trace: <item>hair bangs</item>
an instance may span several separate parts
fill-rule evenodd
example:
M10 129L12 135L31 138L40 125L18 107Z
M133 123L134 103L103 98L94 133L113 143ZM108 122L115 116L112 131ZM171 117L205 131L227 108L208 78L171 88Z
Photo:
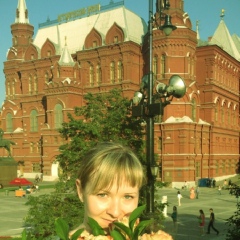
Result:
M110 154L105 157L105 161L97 164L94 172L89 177L89 181L87 191L90 194L95 194L100 191L104 189L109 189L116 183L118 188L123 185L128 185L132 187L138 186L139 188L142 186L144 177L141 163L137 161L132 161L132 156L126 155L115 155L114 157Z

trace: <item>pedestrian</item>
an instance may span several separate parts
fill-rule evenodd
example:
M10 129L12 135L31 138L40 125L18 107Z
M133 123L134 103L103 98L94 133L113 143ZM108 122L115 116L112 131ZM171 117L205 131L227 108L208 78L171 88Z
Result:
M173 206L173 213L172 211L171 217L173 221L173 229L176 233L177 231L177 216L178 218L177 207L175 206Z
M200 215L196 218L198 218L200 231L201 236L204 236L204 232L205 220L205 215L202 209L200 209L199 211Z
M194 188L193 186L190 190L190 199L194 199L195 197L195 193Z
M182 196L179 190L177 193L178 202L178 206L181 206L181 202Z
M212 208L209 209L210 213L210 220L209 221L207 234L210 234L210 228L212 228L217 234L218 235L219 235L219 231L215 228L213 224L214 224L215 219L215 215Z
M200 198L199 197L200 190L199 185L196 189L196 199Z
M220 184L218 187L218 192L220 196L221 194L221 189L222 191L221 186Z
M226 179L224 180L223 189L226 190L227 188L227 180Z
M216 186L216 180L214 178L213 183L213 188L217 187Z

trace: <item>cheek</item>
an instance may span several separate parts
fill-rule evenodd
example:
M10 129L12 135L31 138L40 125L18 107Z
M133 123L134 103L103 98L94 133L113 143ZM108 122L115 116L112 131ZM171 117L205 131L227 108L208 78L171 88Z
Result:
M134 200L127 202L123 204L123 210L125 213L126 214L131 213L132 211L138 207L138 199L134 199Z
M88 196L87 199L86 198L84 202L85 206L85 215L92 217L100 215L107 207L107 203L104 203L98 199L94 196Z

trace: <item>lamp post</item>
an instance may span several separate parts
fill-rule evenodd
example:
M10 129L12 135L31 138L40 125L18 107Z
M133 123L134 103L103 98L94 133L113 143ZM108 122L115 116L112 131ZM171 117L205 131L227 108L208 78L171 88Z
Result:
M177 75L173 75L170 79L168 86L161 82L158 83L156 87L156 95L153 94L153 73L152 69L153 49L153 0L149 0L149 11L148 34L149 60L148 64L149 64L148 74L143 77L140 89L140 91L135 93L132 102L133 103L132 110L132 115L137 117L141 117L146 119L146 151L147 173L147 180L146 203L146 218L148 219L155 218L154 209L154 186L156 175L157 175L156 170L158 167L155 161L154 156L154 117L157 115L163 115L163 108L173 100L168 98L171 96L181 98L185 94L186 90L185 84L181 78ZM165 21L164 25L159 27L159 29L164 31L167 36L171 33L171 31L177 28L171 24L171 18L168 14L164 16ZM160 4L160 9L159 13L161 22L163 16L162 15L164 10L170 7L169 0L162 0ZM157 102L154 100L158 98ZM145 95L147 91L147 96Z
M40 150L40 162L39 166L40 164L40 170L42 176L43 174L43 166L44 168L43 161L43 138L42 134L41 134L39 142Z

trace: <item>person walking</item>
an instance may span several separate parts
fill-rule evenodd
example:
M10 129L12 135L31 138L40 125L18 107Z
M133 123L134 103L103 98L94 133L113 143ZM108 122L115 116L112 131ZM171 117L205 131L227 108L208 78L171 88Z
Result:
M179 190L177 193L178 202L178 206L181 206L181 200L182 196Z
M200 209L199 211L200 215L196 218L198 218L200 231L201 236L204 236L204 232L205 220L205 215L202 209Z
M221 189L222 191L220 184L218 187L218 192L220 196L221 194Z
M209 209L210 213L210 220L209 221L207 234L210 234L210 228L212 228L217 234L218 235L219 235L219 231L215 228L213 224L214 224L215 219L215 215L212 208Z
M173 211L171 215L173 222L173 231L177 232L177 214L178 216L177 211L177 207L175 206L173 206Z

